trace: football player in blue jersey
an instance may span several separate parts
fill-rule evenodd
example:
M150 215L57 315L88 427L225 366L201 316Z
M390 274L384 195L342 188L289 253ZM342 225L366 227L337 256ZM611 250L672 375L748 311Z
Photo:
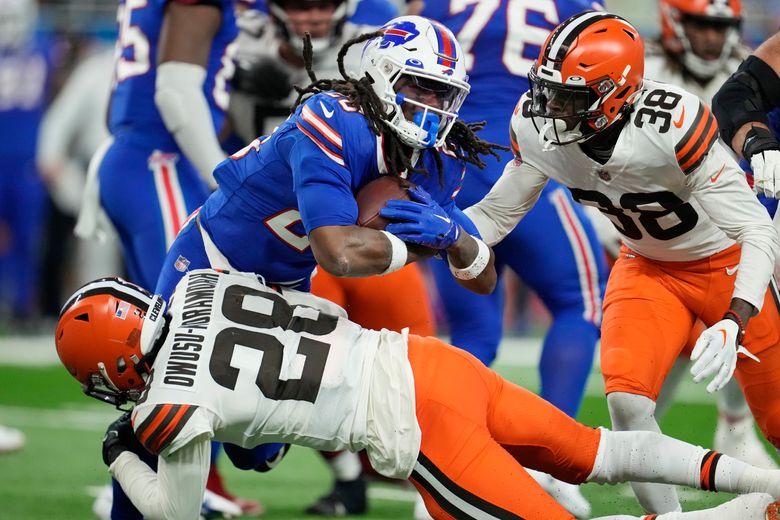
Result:
M552 316L552 321L545 337L539 366L542 397L573 417L577 415L599 336L602 300L606 279L605 257L592 225L582 208L573 203L570 193L557 182L549 182L532 212L495 248L497 272L507 265L539 295ZM498 0L490 2L463 2L435 0L409 2L408 11L438 20L453 31L463 47L472 91L460 113L466 121L487 120L482 136L489 141L509 144L509 123L516 101L529 87L527 74L549 32L559 23L575 13L603 6L603 1L577 0L544 0L532 3L516 0ZM449 323L452 343L472 353L489 366L493 361L502 335L503 285L500 278L497 290L488 297L461 290L444 269L434 263L433 270ZM504 165L512 159L512 154L506 151L500 164L488 163L485 169L469 167L456 202L460 208L467 208L482 199L502 173ZM587 516L589 508L577 489L539 475L550 492L563 501L569 495L568 508L578 516Z
M55 64L56 48L52 39L35 33L37 10L34 0L10 0L3 3L0 19L0 137L0 244L0 322L4 326L15 326L34 318L36 298L39 282L39 250L45 213L46 192L35 166L35 155L39 125L48 100L52 73Z
M232 43L237 34L233 0L119 0L117 55L108 119L111 138L96 153L92 160L84 204L77 229L78 234L87 237L98 235L102 216L106 215L120 237L129 278L143 287L154 288L167 250L187 216L205 200L214 184L212 170L225 156L220 147L217 136L223 124L229 96L227 89L234 69L231 57ZM141 518L119 487L114 485L112 518ZM214 464L209 488L232 499L222 486ZM262 509L258 502L235 499L245 511L257 512Z
M294 113L270 135L258 139L220 164L214 172L219 188L180 232L167 257L156 290L167 297L186 270L201 267L231 268L260 274L270 283L308 291L315 264L336 276L358 277L394 272L407 263L438 250L446 256L453 275L465 286L481 294L492 291L495 281L492 251L478 238L471 222L454 206L453 197L461 185L464 162L483 164L480 156L493 153L496 146L478 139L470 126L457 119L460 106L469 90L462 53L451 31L422 17L402 17L389 21L379 32L366 34L347 43L340 54L340 62L350 45L365 42L358 79L349 77L341 66L343 80L318 80L302 91ZM364 185L384 174L407 177L418 186L409 191L412 201L390 201L380 213L393 221L383 232L356 225L359 210L354 196Z

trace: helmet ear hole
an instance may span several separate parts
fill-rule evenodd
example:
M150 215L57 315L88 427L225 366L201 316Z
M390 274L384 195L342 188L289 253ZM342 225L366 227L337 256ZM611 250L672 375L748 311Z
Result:
M117 370L120 375L124 373L124 372L127 368L127 364L124 358L124 357L121 356L117 358L116 367L117 365Z
M83 321L88 323L89 321L89 315L88 313L84 313L74 317L74 320Z

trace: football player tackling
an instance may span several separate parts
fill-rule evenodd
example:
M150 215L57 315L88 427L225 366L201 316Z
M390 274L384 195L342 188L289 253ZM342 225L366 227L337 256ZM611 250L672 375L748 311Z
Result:
M652 432L617 432L583 426L534 394L502 379L471 355L433 338L364 329L346 319L342 308L306 292L271 289L253 274L194 270L181 279L167 308L163 299L117 278L101 279L84 286L64 305L54 338L61 361L89 395L117 405L135 404L130 420L124 417L110 425L103 443L103 457L111 472L146 518L191 519L198 517L208 471L211 438L249 448L267 442L287 442L319 449L366 449L373 468L389 478L409 478L424 497L426 506L434 518L556 520L573 518L528 475L523 466L542 470L568 482L613 483L628 480L666 482L746 494L711 510L651 516L660 520L755 520L776 519L774 498L780 497L780 471L756 468L738 460ZM130 449L139 442L159 457L156 474ZM635 517L617 514L602 519L627 520ZM259 463L268 470L282 457Z
M552 32L529 75L531 90L519 100L510 129L516 156L491 192L466 212L489 245L501 240L532 206L549 177L569 187L576 201L596 207L614 222L625 243L610 276L605 297L602 330L601 363L613 426L619 430L659 430L653 414L659 389L698 317L707 327L693 349L691 370L696 383L712 377L706 389L711 392L720 389L735 373L758 424L771 443L780 446L780 381L776 376L780 362L780 319L774 287L768 288L779 240L767 213L754 196L734 159L717 140L719 131L710 110L697 97L680 88L643 79L643 43L635 27L613 14L590 12L569 18ZM633 487L644 509L656 513L681 510L674 488L636 483Z

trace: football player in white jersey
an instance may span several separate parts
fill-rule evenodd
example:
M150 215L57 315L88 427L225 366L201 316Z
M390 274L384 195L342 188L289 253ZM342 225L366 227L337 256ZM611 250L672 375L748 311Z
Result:
M645 55L645 77L683 87L709 105L718 88L749 54L750 50L740 43L739 29L742 18L741 0L659 0L662 35L657 41L649 40ZM718 417L714 443L715 449L762 467L773 468L777 466L757 436L749 408L736 381L732 380L717 394ZM689 364L687 355L683 354L677 361L668 375L658 399L655 414L659 421L673 400L673 395ZM694 329L694 334L700 332L700 325Z
M780 493L780 471L763 469L653 432L618 432L584 426L532 393L503 380L468 353L433 338L365 329L347 320L342 309L312 294L267 287L256 275L194 269L181 280L167 307L162 299L119 279L101 279L84 286L64 305L54 338L62 362L89 395L117 405L135 404L132 414L111 424L103 443L104 462L146 518L196 519L205 487L211 438L249 448L265 443L292 443L319 449L365 449L374 468L385 477L410 479L425 498L427 508L434 518L574 519L529 476L522 466L538 468L570 482L660 481L745 494L712 510L661 515L658 520L702 520L707 519L776 520ZM160 458L156 474L128 448L138 442ZM626 520L637 517L617 514L603 519ZM262 461L266 470L279 460Z
M760 429L775 446L780 445L780 382L775 375L780 369L780 316L775 286L768 287L780 243L766 211L753 194L733 156L718 142L718 128L709 108L694 95L678 87L643 79L644 45L636 29L620 17L606 13L591 12L569 18L551 33L529 75L531 89L518 102L510 128L516 159L507 165L501 179L484 199L466 211L488 244L498 243L531 208L549 177L569 187L575 200L595 207L611 219L624 242L607 284L602 325L601 364L613 427L619 430L659 430L653 414L660 387L698 319L707 326L693 349L691 371L696 382L711 378L706 390L719 391L735 373ZM674 487L635 483L634 488L642 507L657 514L681 509Z

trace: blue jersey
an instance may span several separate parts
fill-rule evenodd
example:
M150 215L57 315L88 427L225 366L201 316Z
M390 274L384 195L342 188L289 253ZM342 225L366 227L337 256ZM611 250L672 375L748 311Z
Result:
M348 103L347 98L329 91L311 97L271 135L257 140L222 163L214 170L219 187L200 210L200 223L235 269L262 274L267 281L307 289L311 273L316 264L307 236L315 227L355 225L358 213L355 195L365 184L387 172L380 138L371 131L364 116ZM441 153L445 170L441 182L433 155L426 151L422 157L429 174L414 174L409 179L425 188L447 212L457 212L453 199L463 179L464 164L452 154Z
M18 48L0 48L0 136L0 158L27 158L34 157L38 135L38 129L48 100L50 81L56 47L50 38L40 37L27 42Z
M190 4L184 0L120 0L118 15L119 31L117 42L118 57L114 73L114 90L111 97L109 116L109 130L113 134L128 130L143 133L162 145L174 145L173 138L166 128L154 102L158 46L165 8L169 1L181 1ZM238 32L235 21L235 0L212 0L207 3L222 10L222 26L213 38L207 66L207 74L202 88L209 105L215 129L219 130L223 123L229 100L228 85L234 69L231 44Z

